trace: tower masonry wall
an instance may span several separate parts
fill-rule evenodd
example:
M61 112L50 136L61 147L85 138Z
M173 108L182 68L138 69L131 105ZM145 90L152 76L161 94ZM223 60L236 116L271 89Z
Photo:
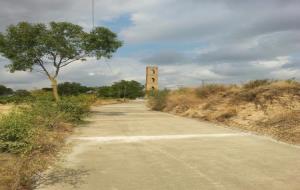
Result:
M154 66L147 66L146 69L146 91L158 90L158 67Z

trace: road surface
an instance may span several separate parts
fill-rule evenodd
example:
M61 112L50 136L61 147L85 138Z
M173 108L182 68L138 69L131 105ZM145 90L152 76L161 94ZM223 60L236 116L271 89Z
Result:
M268 138L247 134L212 124L159 112L149 111L143 102L132 102L130 103L93 107L93 113L86 124L80 127L69 140L72 148L55 167L50 170L46 178L40 182L38 189L43 190L144 190L248 190L300 190L300 148L275 141Z

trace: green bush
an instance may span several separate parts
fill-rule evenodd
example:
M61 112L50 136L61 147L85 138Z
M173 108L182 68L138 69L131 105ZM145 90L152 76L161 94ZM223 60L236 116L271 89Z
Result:
M35 124L41 127L45 127L51 129L57 127L59 123L65 120L65 113L60 111L56 103L52 101L49 101L45 99L35 101L35 103L31 104L29 108L25 107L24 110L25 111L29 114L30 114L33 119L34 117L35 123Z
M64 98L57 104L58 108L59 111L65 113L68 121L80 121L85 114L88 113L90 105L94 101L94 97L93 96L85 95L81 95L79 96L73 96L65 98Z
M149 97L149 106L150 106L152 110L159 111L163 110L166 107L168 94L169 94L169 90L165 89L163 90L161 90L154 93Z
M30 116L30 115L23 112L15 111L13 111L6 115L3 115L0 119L0 151L17 153L20 152L24 151L29 148L31 147L31 139L33 136L35 131L34 128L33 120Z

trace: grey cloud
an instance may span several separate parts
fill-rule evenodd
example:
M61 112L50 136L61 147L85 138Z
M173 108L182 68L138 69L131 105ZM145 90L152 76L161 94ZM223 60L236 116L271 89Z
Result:
M76 23L81 25L86 28L92 28L91 13L91 1L81 0L14 0L0 0L0 31L3 31L7 26L11 24L15 24L21 21L36 22L63 21L67 21ZM120 15L128 13L130 11L133 1L134 0L129 0L126 2L122 0L107 1L105 0L95 0L95 15L96 21L100 22L106 20L119 17Z
M300 51L300 0L253 0L249 1L235 0L187 0L183 1L169 0L138 1L134 0L96 0L96 18L99 22L116 18L124 14L128 14L132 22L129 26L125 26L120 34L123 38L125 43L125 49L127 44L138 43L142 44L147 42L156 43L202 43L200 53L188 48L184 52L163 50L155 52L151 55L140 58L139 53L147 50L138 50L133 57L129 58L125 56L114 59L109 62L113 65L114 74L109 70L105 64L101 65L90 62L82 66L72 65L62 73L60 81L76 81L88 85L97 85L108 84L115 80L134 78L144 83L145 64L158 64L161 70L160 83L163 86L180 84L187 85L199 84L201 80L222 81L222 82L248 80L253 78L280 77L294 76L300 73L299 61L292 58ZM0 0L0 32L9 24L13 24L24 20L32 22L46 22L54 20L74 22L83 26L87 29L91 26L90 2L85 0L25 0ZM47 79L35 74L20 74L10 75L0 68L0 83L6 83L18 88L49 85ZM253 63L257 61L272 61L281 56L286 56L291 58L290 62L281 67L271 68L261 66ZM7 60L0 58L1 64ZM88 73L96 73L92 76ZM34 85L29 83L35 81Z
M150 56L141 59L141 62L148 64L163 65L172 65L176 64L189 63L190 61L190 60L187 56L182 53L173 51L162 51L164 52L159 52Z
M218 64L212 67L214 68L210 69L214 72L218 74L232 78L247 79L260 78L258 77L268 78L268 76L270 71L271 70L266 68L260 67L256 65L248 63L244 63L240 64Z

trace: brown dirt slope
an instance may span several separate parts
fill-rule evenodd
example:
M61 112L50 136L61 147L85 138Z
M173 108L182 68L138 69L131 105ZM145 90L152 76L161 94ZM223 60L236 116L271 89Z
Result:
M170 91L165 99L165 105L162 110L164 111L183 116L198 118L209 121L219 122L231 126L269 136L279 140L295 144L300 144L300 83L293 81L282 81L256 80L241 86L233 85L223 85L213 84L207 85L197 88L186 88L173 91Z

